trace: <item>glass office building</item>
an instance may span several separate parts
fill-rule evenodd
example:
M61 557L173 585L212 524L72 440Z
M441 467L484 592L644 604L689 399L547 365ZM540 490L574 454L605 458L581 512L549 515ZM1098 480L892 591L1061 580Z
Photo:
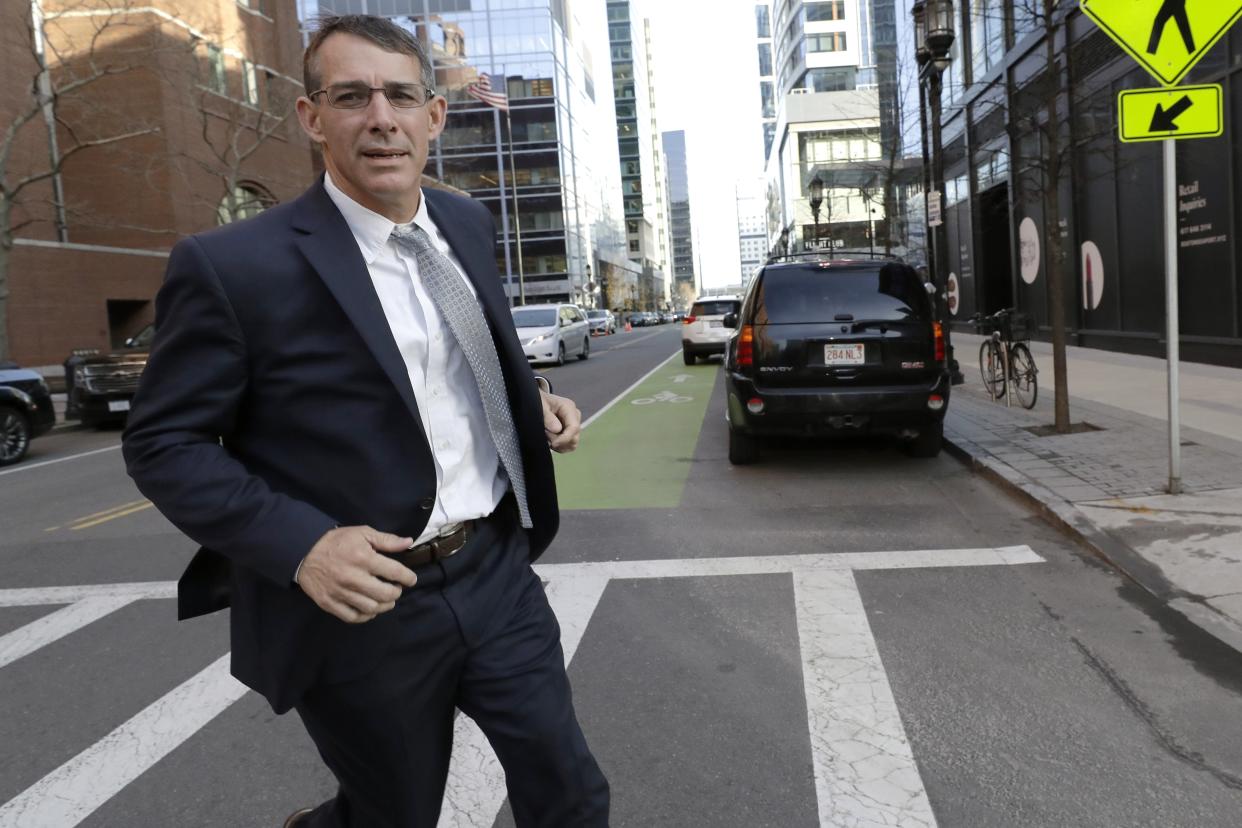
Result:
M315 16L356 13L383 14L417 35L430 51L436 71L435 87L449 102L448 126L429 154L426 174L487 204L497 223L497 263L511 298L528 303L570 301L593 307L600 302L599 282L610 277L620 281L634 275L627 253L608 55L593 52L608 42L604 3L567 4L564 0L305 0L300 7L304 29L312 30ZM469 96L465 88L486 73L494 91L506 91L510 106L509 116Z

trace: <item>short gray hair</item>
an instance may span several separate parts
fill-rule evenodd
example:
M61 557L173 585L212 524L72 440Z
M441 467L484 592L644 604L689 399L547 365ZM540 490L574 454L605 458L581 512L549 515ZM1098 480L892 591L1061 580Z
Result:
M430 57L416 37L387 18L373 15L344 15L317 18L317 27L304 53L303 60L303 71L305 91L308 95L320 88L321 79L317 59L319 49L329 36L339 33L354 35L369 41L386 51L408 55L417 59L420 67L421 83L434 90L435 82L434 71Z

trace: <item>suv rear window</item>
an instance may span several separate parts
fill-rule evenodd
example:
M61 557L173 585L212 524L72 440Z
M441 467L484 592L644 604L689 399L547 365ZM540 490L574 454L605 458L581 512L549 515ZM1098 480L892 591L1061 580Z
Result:
M832 322L837 314L849 314L857 321L897 321L906 320L931 321L932 313L930 299L919 276L910 266L898 262L881 265L825 267L814 265L767 270L762 276L755 302L755 321L762 323L807 323Z
M719 301L709 301L695 302L691 310L690 315L697 317L706 316L721 316L738 311L740 307L740 302L735 300L723 300Z

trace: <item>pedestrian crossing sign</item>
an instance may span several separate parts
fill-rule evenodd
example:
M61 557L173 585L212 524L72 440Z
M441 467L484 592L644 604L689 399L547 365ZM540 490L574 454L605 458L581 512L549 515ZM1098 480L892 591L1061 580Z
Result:
M1242 14L1242 0L1081 0L1081 10L1163 85L1176 85Z

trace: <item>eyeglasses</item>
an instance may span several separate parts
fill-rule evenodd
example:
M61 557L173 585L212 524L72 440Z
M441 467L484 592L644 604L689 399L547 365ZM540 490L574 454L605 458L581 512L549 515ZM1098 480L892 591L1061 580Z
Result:
M369 106L372 95L380 91L394 108L409 109L425 106L435 95L434 90L421 84L390 82L381 87L370 87L363 83L349 83L333 84L309 94L312 99L317 95L323 94L328 104L333 108L351 110L363 109Z

